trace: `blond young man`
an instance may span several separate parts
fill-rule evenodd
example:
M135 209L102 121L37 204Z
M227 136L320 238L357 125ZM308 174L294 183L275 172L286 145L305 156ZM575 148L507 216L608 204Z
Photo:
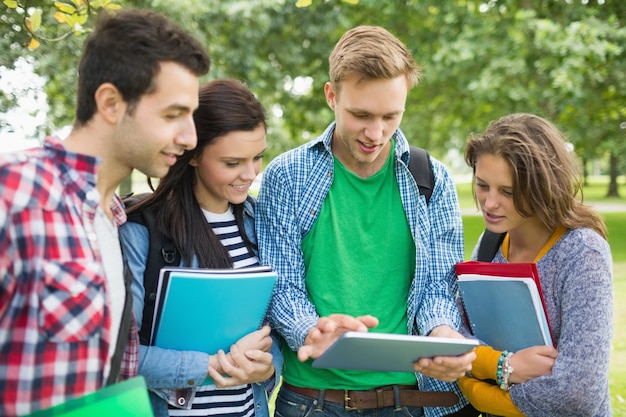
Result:
M256 221L261 260L278 270L279 279L269 314L270 323L284 338L285 367L282 387L276 402L277 413L283 416L306 415L311 408L323 415L354 415L356 407L360 416L379 415L478 415L460 393L454 381L471 369L474 352L459 356L419 360L414 373L351 371L312 368L310 359L318 357L345 330L374 330L388 333L459 337L460 316L451 294L455 292L454 264L463 259L463 239L462 222L454 183L447 169L435 159L430 159L436 184L429 203L425 201L408 169L409 144L399 127L405 108L407 94L420 78L420 69L406 46L382 27L361 26L348 31L338 42L329 58L330 78L324 89L326 100L336 118L318 138L278 157L266 168L258 200ZM460 399L451 404L442 399L452 392Z

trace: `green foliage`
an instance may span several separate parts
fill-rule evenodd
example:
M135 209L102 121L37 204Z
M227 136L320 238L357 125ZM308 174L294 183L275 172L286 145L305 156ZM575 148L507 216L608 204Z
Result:
M425 78L409 95L402 127L412 144L425 147L444 162L447 151L462 149L468 133L482 131L489 122L507 113L521 111L533 112L554 120L568 135L580 156L588 159L606 156L608 149L617 155L619 166L623 167L626 153L625 129L619 127L626 117L626 2L547 2L543 0L463 0L442 2L366 0L354 1L326 0L301 1L291 0L191 0L175 5L165 0L119 0L122 7L148 7L166 14L203 40L212 58L212 68L207 78L233 77L245 80L261 100L272 117L269 130L267 160L318 135L333 117L323 98L323 86L327 79L327 58L334 44L347 29L360 24L383 25L406 43L424 69ZM75 89L73 77L82 39L71 36L63 40L61 48L46 44L48 60L36 54L38 73L52 79L47 91L52 109L51 124L58 126L68 121ZM17 14L16 9L0 18L8 33L0 39L0 47L7 46L8 53L0 58L0 65L10 66L18 54L37 53L24 50L30 36L22 25L26 13ZM43 13L41 28L63 28L51 21L50 13ZM52 3L44 0L30 0L29 4L50 9ZM302 90L295 88L307 82L310 88Z
M114 10L119 9L119 5L109 0L68 0L68 2L57 1L23 0L4 0L2 4L6 5L8 19L12 19L13 30L21 32L21 28L25 29L24 35L28 37L28 49L35 49L39 47L40 41L55 42L62 40L70 34L81 35L86 31L85 25L90 16L104 9ZM20 29L16 24L22 25Z
M72 123L74 113L78 61L85 34L89 32L94 19L90 19L101 10L116 10L121 6L109 0L72 0L60 1L38 0L3 0L5 9L0 17L0 30L3 35L0 39L0 47L4 51L0 58L0 67L12 69L17 59L21 56L28 57L36 73L46 79L45 92L48 98L49 109L47 123L38 127L40 136L50 134L53 130ZM0 111L4 111L17 101L15 97L7 95L3 92L0 96Z

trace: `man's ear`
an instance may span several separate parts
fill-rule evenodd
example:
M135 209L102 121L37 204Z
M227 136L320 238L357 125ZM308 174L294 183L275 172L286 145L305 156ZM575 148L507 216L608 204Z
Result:
M324 86L324 91L326 98L327 103L330 108L334 111L335 109L335 99L336 95L332 83L328 82L326 82Z
M117 124L126 113L127 105L118 89L112 83L103 83L98 88L95 93L96 113L100 115L105 121L111 124Z

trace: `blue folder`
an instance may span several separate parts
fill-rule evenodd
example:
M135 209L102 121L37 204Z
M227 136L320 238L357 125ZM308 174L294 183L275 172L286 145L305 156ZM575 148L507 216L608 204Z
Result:
M277 278L277 274L268 267L250 267L252 268L229 269L163 268L159 280L151 340L155 346L169 349L198 351L214 355L220 348L228 353L231 345L244 336L260 328L267 312Z
M488 263L468 261L456 265L459 289L472 333L479 339L498 350L517 351L531 346L542 345L553 345L549 322L545 310L545 304L536 265L531 263Z

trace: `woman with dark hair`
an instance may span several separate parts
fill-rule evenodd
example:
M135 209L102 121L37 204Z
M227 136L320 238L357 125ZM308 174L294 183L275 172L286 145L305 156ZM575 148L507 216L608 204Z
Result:
M608 380L612 330L612 260L603 219L596 211L582 203L582 185L577 167L563 135L552 123L538 116L522 113L508 115L491 124L483 134L469 139L465 151L465 161L473 169L475 198L482 212L488 231L507 234L491 262L508 263L536 263L546 304L547 313L556 346L534 346L514 352L498 351L488 346L478 346L470 376L461 377L459 384L464 394L475 408L485 413L508 416L611 416ZM476 259L476 249L471 259Z
M260 170L266 143L266 125L264 109L252 93L240 82L230 78L208 82L199 89L199 106L193 115L198 141L197 148L183 153L150 196L128 209L128 213L152 209L160 232L172 241L181 258L180 266L207 268L237 268L258 265L254 224L254 199L248 195L249 188ZM227 354L221 351L211 355L202 352L178 351L142 345L140 349L139 373L146 378L156 416L205 416L218 414L231 416L268 415L267 397L277 379L276 370L280 371L278 346L272 343L269 326L265 326L239 340ZM129 221L121 229L122 244L133 278L133 309L140 327L144 305L144 281L150 237L147 227ZM211 378L215 384L204 385L205 377ZM216 317L206 317L207 321L220 319Z

